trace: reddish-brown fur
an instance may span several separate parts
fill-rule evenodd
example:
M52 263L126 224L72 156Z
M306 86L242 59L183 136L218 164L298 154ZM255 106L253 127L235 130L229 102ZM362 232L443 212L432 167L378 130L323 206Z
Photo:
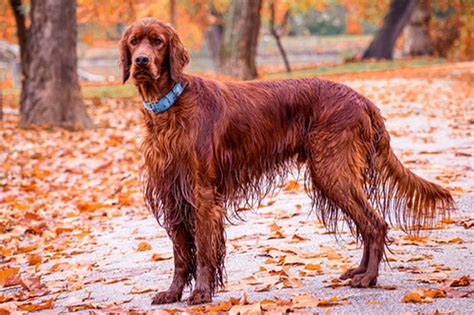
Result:
M189 83L184 92L170 109L161 113L155 113L142 109L146 133L142 146L144 157L143 173L146 204L166 230L173 242L175 269L172 284L168 290L158 293L153 300L154 304L171 303L181 299L183 288L194 279L195 285L188 299L189 304L209 302L218 288L224 285L225 234L224 223L228 216L236 215L236 208L244 204L252 206L259 203L263 196L284 180L291 170L303 167L314 210L327 227L336 228L339 216L348 223L355 236L362 240L364 247L363 256L359 267L347 271L341 278L351 278L354 287L367 287L376 283L380 261L383 255L388 226L383 218L395 218L396 222L408 230L427 223L455 206L448 191L413 174L399 162L390 147L390 139L379 110L373 103L347 86L317 78L270 81L224 82L209 80L181 72L190 58L172 27L149 17L138 21L128 28L121 41L121 60L125 82L131 74L143 99L155 101L165 95L176 82ZM151 61L151 65L140 67L133 62L138 55L147 55Z

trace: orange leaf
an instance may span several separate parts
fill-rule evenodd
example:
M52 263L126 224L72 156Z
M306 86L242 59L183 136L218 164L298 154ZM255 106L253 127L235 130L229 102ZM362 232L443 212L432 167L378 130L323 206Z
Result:
M20 283L17 283L16 282L18 281L13 281L19 277L18 272L19 272L19 268L12 267L14 268L9 268L1 269L0 272L0 287L9 286L15 285ZM13 283L17 284L11 284Z
M92 212L105 207L107 206L105 204L89 202L83 202L81 201L76 203L77 209L81 212Z
M27 303L19 305L18 308L23 311L32 312L34 312L46 309L50 309L54 307L54 304L52 299L50 299L37 304L31 303Z
M152 249L152 247L149 243L145 242L140 242L137 247L136 250L137 251L147 251Z
M171 259L173 257L170 255L163 255L156 253L154 253L151 258L151 260L155 262L160 261ZM151 247L150 248L151 250Z
M27 256L27 258L29 265L37 265L41 263L42 261L42 257L40 255L36 254L31 254Z
M293 180L291 180L285 185L284 190L285 191L294 191L299 190L300 186L300 185L297 181Z
M321 271L322 269L320 265L312 264L308 264L303 268L307 270L312 270Z
M450 286L452 287L469 286L470 284L470 277L468 274L467 276L463 276L460 278L453 281Z

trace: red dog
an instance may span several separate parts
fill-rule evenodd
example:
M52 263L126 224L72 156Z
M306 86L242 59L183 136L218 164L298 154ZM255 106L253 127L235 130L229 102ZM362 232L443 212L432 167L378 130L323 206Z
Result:
M180 301L184 287L194 279L196 284L187 301L191 304L210 302L215 291L224 285L225 234L223 221L241 204L254 205L294 168L305 166L306 180L315 209L326 226L334 228L339 216L348 222L355 236L362 239L364 246L363 256L359 267L347 271L341 278L352 278L353 287L368 287L376 283L387 234L387 224L383 218L392 214L401 226L408 228L424 224L454 206L450 192L417 176L404 167L391 150L389 136L378 108L366 98L344 85L315 78L271 81L220 82L182 73L190 57L172 27L152 18L146 18L136 22L126 30L121 41L121 59L124 83L131 75L146 106L142 111L147 132L143 144L146 204L166 230L173 242L175 272L170 288L157 294L153 300L154 305Z

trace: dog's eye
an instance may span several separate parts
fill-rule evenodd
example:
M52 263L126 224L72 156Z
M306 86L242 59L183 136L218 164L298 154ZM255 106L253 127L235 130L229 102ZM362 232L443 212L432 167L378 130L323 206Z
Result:
M131 45L136 45L138 42L139 41L135 38L133 38L130 42Z
M153 44L156 45L160 45L163 41L159 38L154 38L152 41Z

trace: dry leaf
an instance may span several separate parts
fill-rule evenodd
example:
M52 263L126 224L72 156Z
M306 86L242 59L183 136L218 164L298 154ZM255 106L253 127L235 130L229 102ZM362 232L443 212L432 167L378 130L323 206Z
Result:
M156 290L152 288L142 288L135 286L133 286L129 293L132 294L141 294L154 291Z
M260 303L251 303L253 304L243 305L234 305L228 312L229 315L253 315L262 314Z
M41 263L42 261L42 256L41 256L37 254L31 254L27 256L28 264L31 265L37 265Z
M293 180L291 180L285 185L284 190L285 191L296 191L300 190L300 185L297 181Z
M21 283L21 279L19 276L18 271L19 273L19 268L13 267L11 268L4 268L0 269L0 287L4 287L8 286L17 285Z
M464 276L462 276L462 277L453 281L450 286L453 287L469 286L471 282L470 280L470 276L468 275Z
M145 241L141 242L137 245L136 251L142 252L140 251L147 251L152 249L152 246L147 242L143 242Z
M431 303L433 300L433 298L442 298L446 297L446 293L442 290L436 289L416 289L414 290L409 292L402 298L402 302L407 303Z
M30 312L34 312L47 309L50 309L54 307L54 303L52 299L48 299L39 303L28 303L20 304L18 307L20 310Z
M154 253L151 258L152 261L155 262L166 260L168 260L172 258L172 255L162 254Z
M308 264L306 265L305 265L304 269L308 270L321 271L322 271L322 267L320 265L312 264Z
M270 239L276 239L283 238L285 237L280 227L274 222L269 226L272 234L269 238Z

